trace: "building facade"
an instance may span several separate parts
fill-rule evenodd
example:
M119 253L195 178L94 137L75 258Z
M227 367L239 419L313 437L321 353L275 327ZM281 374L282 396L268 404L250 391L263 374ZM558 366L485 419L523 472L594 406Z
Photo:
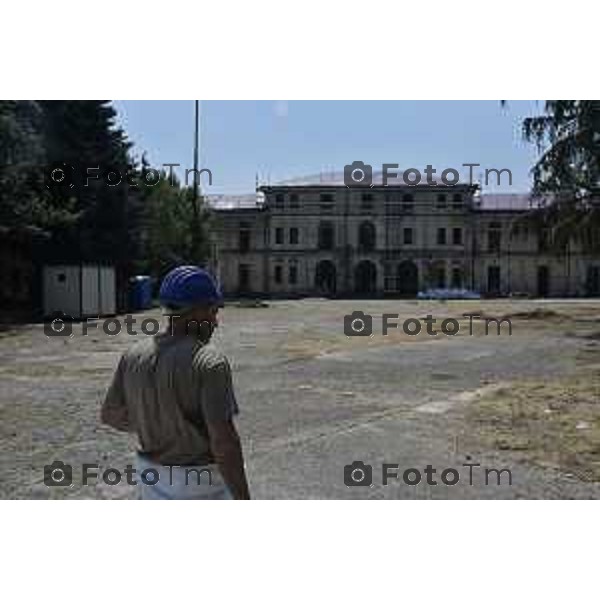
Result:
M529 196L512 194L480 196L477 185L459 185L450 187L397 185L349 188L339 181L309 182L259 187L255 197L213 203L215 216L214 267L226 294L271 297L327 296L414 297L419 291L431 288L468 288L490 296L521 294L532 296L594 296L600 294L600 256L587 254L573 243L562 252L551 251L547 232L530 226L524 218L533 209Z

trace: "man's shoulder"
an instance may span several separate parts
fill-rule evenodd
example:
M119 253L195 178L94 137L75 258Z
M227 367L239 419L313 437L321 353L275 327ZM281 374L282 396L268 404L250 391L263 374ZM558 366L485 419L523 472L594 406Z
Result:
M146 336L138 340L123 351L122 356L122 361L126 363L130 362L134 362L142 358L155 353L157 349L156 341L153 336Z
M196 370L210 370L224 367L229 368L229 362L226 356L215 346L211 343L206 344L198 344L193 353L193 364Z

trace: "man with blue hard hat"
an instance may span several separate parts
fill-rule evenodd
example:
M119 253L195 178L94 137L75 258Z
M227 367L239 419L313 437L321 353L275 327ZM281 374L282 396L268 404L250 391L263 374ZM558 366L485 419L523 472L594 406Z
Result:
M240 440L232 420L238 411L228 359L209 342L216 325L219 307L223 307L223 299L218 285L208 272L196 266L180 266L169 272L163 280L160 290L160 301L169 318L169 330L147 338L137 343L122 356L103 404L101 412L102 421L118 430L136 433L139 444L135 473L141 499L250 499Z

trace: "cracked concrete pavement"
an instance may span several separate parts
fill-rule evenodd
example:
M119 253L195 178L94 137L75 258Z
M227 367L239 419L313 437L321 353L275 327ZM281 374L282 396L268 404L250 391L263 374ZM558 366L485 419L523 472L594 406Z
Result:
M431 301L306 299L297 301L276 301L263 308L226 306L214 341L231 359L240 410L239 424L253 498L409 498L600 498L600 484L581 481L568 472L539 467L510 452L497 450L479 443L463 413L471 401L502 383L524 377L546 379L576 372L579 353L589 342L574 334L579 327L593 327L600 314L599 301ZM134 340L127 335L107 336L100 328L83 337L76 323L73 338L46 338L41 323L5 332L0 339L0 424L3 449L0 460L0 496L4 498L136 498L136 488L125 484L81 486L81 464L88 462L125 470L136 442L127 435L109 430L98 422L98 409L121 351ZM399 322L410 317L461 318L461 331L455 336L406 335L400 328L380 336L382 313L399 313ZM542 307L563 316L557 319L512 318L512 333L484 334L480 323L469 336L465 312L478 312L491 317L538 310ZM57 459L73 465L74 485L67 488L47 488L43 483L43 466ZM374 336L349 338L344 335L344 317L357 309L373 315ZM372 466L372 486L345 486L344 467L356 460ZM427 464L436 469L437 485L407 485L400 474L413 467L423 472ZM511 469L512 486L506 476L485 486L484 468ZM398 463L400 478L382 485L382 463ZM451 468L458 470L461 480L455 485L443 485L440 471ZM478 463L471 486L465 462ZM135 315L135 319L160 316L158 311Z

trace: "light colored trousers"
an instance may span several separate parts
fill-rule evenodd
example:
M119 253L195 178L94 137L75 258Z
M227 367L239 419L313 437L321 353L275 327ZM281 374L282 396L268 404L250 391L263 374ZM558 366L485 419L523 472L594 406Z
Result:
M139 498L143 500L232 500L233 496L224 481L216 465L196 466L166 466L156 463L141 455L136 454L136 476Z

